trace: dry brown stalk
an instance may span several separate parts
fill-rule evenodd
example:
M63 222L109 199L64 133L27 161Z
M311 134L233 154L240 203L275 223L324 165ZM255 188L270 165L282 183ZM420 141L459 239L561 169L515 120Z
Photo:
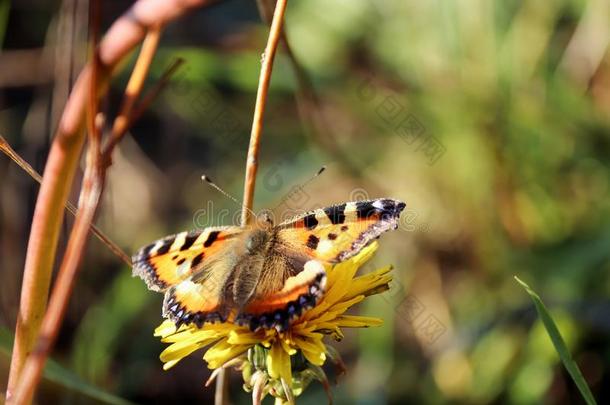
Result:
M14 391L7 396L7 404L27 404L31 403L36 388L40 380L46 359L57 337L67 304L67 300L73 287L77 270L83 255L89 229L93 221L102 191L103 185L103 169L101 161L101 131L96 122L99 101L97 95L98 74L101 65L97 47L98 42L97 37L99 26L99 2L94 1L91 6L91 24L93 28L93 56L90 65L90 78L88 96L88 146L85 171L78 203L78 210L54 288L37 337L34 349L27 357L18 382Z
M99 101L96 92L97 75L100 64L99 56L96 51L93 57L94 61L91 71L92 77L88 113L88 146L86 167L79 200L79 207L54 288L50 298L48 308L43 319L35 348L25 363L20 381L11 400L16 404L29 403L41 376L46 359L55 341L64 316L87 241L87 234L97 211L105 180L106 171L109 166L113 149L128 128L132 107L142 89L144 81L156 50L160 33L158 27L154 27L147 35L126 89L121 110L114 123L107 147L102 151L101 116L97 114Z
M0 134L0 150L8 156L37 182L42 183L42 176L16 152L11 147L5 139ZM131 267L131 258L99 228L94 224L91 225L91 230L98 239L109 248L110 251L112 252L128 266ZM72 202L68 200L65 207L74 217L77 213L77 209Z
M17 324L7 391L7 401L18 403L28 403L36 384L37 364L44 364L45 352L41 363L33 362L31 376L27 381L21 377L26 358L31 354L42 323L59 234L63 218L62 214L74 176L84 142L83 129L84 115L88 94L104 94L111 74L115 68L134 47L142 41L148 30L157 29L196 7L212 4L215 0L139 0L113 24L99 45L97 54L98 68L94 75L91 62L83 69L65 106L47 161L40 190L38 196L28 244ZM76 220L71 237L78 241L68 245L74 252L72 257L67 250L61 268L69 268L68 264L78 263L81 252L75 251L85 246L78 238L86 239L86 235L81 232L83 224L90 224L96 211L91 209ZM99 198L95 184L90 182L97 177L96 169L90 169L83 182L83 193L87 185L87 199L81 199L83 207L89 207ZM71 291L70 282L57 289L58 295ZM22 387L17 401L13 401L12 394L18 383ZM46 336L40 342L44 348ZM69 279L69 272L63 272L67 275L63 280ZM49 320L48 325L54 324Z
M262 65L260 74L253 120L247 157L244 187L244 193L242 214L241 221L243 227L251 221L251 214L253 203L253 199L255 188L256 175L258 167L258 155L264 115L267 99L268 92L274 60L281 35L284 16L287 4L287 0L278 0L274 12L266 48L262 58Z
M258 154L263 125L263 121L274 60L282 32L282 27L287 4L287 0L278 0L274 11L266 47L262 59L262 63L258 86L254 113L246 164L246 168L244 184L244 194L241 221L242 226L248 225L252 219L253 198L255 189L256 175L258 167ZM228 382L227 369L222 369L218 374L216 381L215 405L223 405L227 402Z
M89 93L90 123L94 122L94 113L97 109L98 94L104 93L110 76L115 67L142 38L147 30L153 33L139 56L144 59L156 49L159 31L163 25L194 7L210 4L214 1L196 0L140 0L124 15L115 22L98 48L93 62L84 68L67 103L48 159L32 226L22 289L22 300L7 394L9 403L25 404L30 402L40 377L45 361L57 335L74 284L75 278L86 244L88 231L92 224L103 188L105 173L113 148L132 122L129 118L151 61L136 64L119 118L115 123L106 149L102 151L100 126L90 124L87 163L79 200L79 208L49 305L41 327L35 350L28 356L45 307L44 298L47 294L61 220L60 212L65 203L84 141L82 130L86 99ZM258 153L263 119L273 62L281 33L281 28L287 0L279 0L276 6L267 45L263 59L247 161L242 218L243 225L249 223L256 177ZM216 398L217 403L225 403L226 396L220 383L221 389ZM226 381L222 372L217 381ZM20 376L16 391L11 394ZM27 355L27 363L22 364Z
M131 116L132 123L133 122L137 121L148 108L151 104L169 83L170 79L184 62L185 61L180 58L173 61L169 67L165 71L159 80L154 86L154 87L145 94L139 104L134 107Z
M339 163L350 172L351 176L355 178L362 177L361 169L348 158L342 150L335 137L327 135L333 131L331 123L325 116L321 100L315 90L314 86L302 64L298 60L292 49L286 32L282 29L281 38L281 42L283 43L285 54L294 72L297 83L297 90L295 100L300 118L309 137L320 147L324 149ZM270 25L273 11L273 6L274 0L257 0L257 7L262 20ZM373 184L368 187L374 187Z
M106 149L111 151L124 135L129 127L132 116L132 111L138 97L141 92L160 39L160 26L154 26L147 34L143 42L140 54L137 60L130 78L125 89L123 101L118 115L115 119L109 140Z

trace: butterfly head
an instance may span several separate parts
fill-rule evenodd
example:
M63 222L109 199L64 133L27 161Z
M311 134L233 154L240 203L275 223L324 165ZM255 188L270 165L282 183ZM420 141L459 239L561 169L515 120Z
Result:
M255 253L261 251L265 245L266 245L270 238L270 232L266 229L254 229L247 237L245 242L247 251L250 253Z
M271 230L273 228L274 224L271 212L267 211L263 211L256 216L256 223L257 227L263 229L267 230Z

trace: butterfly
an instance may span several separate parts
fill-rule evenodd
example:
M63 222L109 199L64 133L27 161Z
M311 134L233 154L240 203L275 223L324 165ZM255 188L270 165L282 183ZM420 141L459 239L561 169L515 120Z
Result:
M339 204L305 213L275 226L268 218L246 227L232 226L213 227L171 235L141 248L133 257L133 275L142 278L150 290L165 293L162 314L177 325L194 324L201 328L205 322L229 322L249 326L251 330L268 329L285 330L307 310L317 305L325 291L326 277L325 264L335 264L346 260L355 255L386 231L397 228L401 211L405 208L405 203L394 199L377 199Z

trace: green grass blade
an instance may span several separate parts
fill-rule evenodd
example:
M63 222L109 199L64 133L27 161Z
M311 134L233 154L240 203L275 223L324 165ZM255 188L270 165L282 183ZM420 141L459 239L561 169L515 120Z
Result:
M87 382L71 371L65 368L58 363L49 359L45 367L44 374L44 378L48 380L99 401L107 404L116 405L133 405L133 403L105 391ZM0 328L0 352L10 357L13 343L13 334L5 328Z
M3 48L4 40L8 24L8 19L10 10L11 0L0 0L0 50Z
M531 289L527 284L515 276L515 280L520 283L532 299L545 328L558 354L562 361L564 366L577 386L587 404L592 405L596 404L596 401L580 370L570 354L560 333L556 325L538 294Z

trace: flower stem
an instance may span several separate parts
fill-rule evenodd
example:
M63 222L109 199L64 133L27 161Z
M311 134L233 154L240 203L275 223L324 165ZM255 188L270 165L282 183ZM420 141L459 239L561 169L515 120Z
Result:
M274 60L281 37L283 21L287 5L287 0L278 0L276 4L271 25L266 47L263 55L251 132L246 164L243 205L241 219L241 226L247 226L252 220L252 214L253 201L258 163L258 154L263 125L263 121ZM228 385L227 370L224 369L219 372L216 385L215 400L215 405L225 405L227 401Z
M251 212L253 204L253 199L255 187L256 175L258 167L258 155L264 115L274 59L281 36L283 20L287 4L287 0L278 0L274 12L269 35L262 62L252 127L246 165L243 206L241 221L243 226L247 224L251 221Z

